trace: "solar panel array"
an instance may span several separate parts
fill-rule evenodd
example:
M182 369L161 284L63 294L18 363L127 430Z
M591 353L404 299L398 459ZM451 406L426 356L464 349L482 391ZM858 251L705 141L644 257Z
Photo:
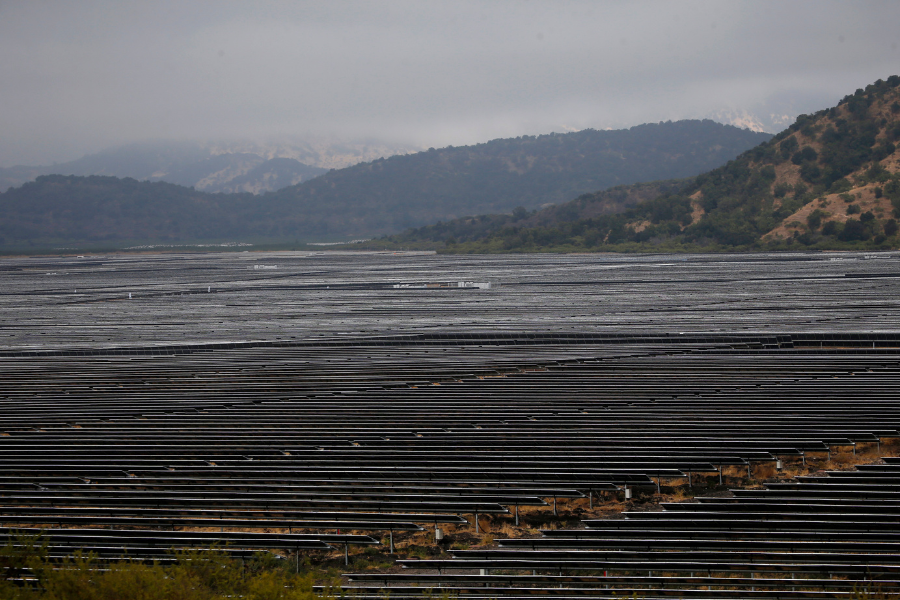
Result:
M612 597L617 595L707 597L733 598L752 596L792 598L850 596L866 593L896 593L900 586L897 486L900 481L900 460L889 460L887 465L871 465L852 472L837 472L792 483L766 485L764 489L735 490L735 497L698 497L695 502L667 504L659 512L624 512L624 519L585 520L586 529L544 531L540 539L498 539L499 549L455 551L451 560L405 560L400 563L413 569L437 569L437 574L352 574L359 596L368 598L372 584L389 589L392 597L421 593L421 586L441 586L443 592L471 597L510 597L535 595ZM875 482L879 485L856 485L859 480ZM469 573L480 569L479 575L446 573Z
M356 547L442 524L477 529L479 516L512 523L522 509L553 512L559 499L588 509L601 496L706 480L738 485L782 461L823 461L831 452L877 451L900 436L900 341L895 254L843 255L599 257L589 256L477 257L252 253L246 254L4 259L0 303L0 504L3 532L44 528L57 556L85 547L103 555L158 556L170 547L203 547L222 541L237 556L262 548L302 553L341 546L350 559ZM632 514L615 521L586 520L587 529L545 532L542 538L503 541L497 550L457 551L454 559L402 563L426 574L353 576L363 594L390 583L393 594L417 594L435 584L472 597L607 594L672 587L682 593L713 587L757 587L786 595L806 593L783 574L817 580L801 584L844 594L869 576L893 581L893 508L892 467L879 466L856 476L832 476L746 495ZM493 281L491 289L393 289L392 284L454 280ZM834 496L843 486L865 487L868 497Z

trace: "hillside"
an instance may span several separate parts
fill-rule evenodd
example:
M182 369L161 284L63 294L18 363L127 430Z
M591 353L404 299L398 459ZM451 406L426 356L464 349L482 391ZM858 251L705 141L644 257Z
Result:
M184 186L103 176L40 176L37 180L0 194L0 236L5 246L59 246L85 242L119 242L260 241L279 242L345 240L401 231L406 228L470 214L534 209L550 203L561 203L586 191L649 180L686 177L722 163L770 136L706 121L648 124L621 131L591 131L497 140L473 146L435 150L374 161L330 172L277 192L261 194L206 194ZM232 153L200 160L200 168L176 170L176 158L167 159L171 176L184 182L227 169L231 161L245 159ZM249 184L260 177L252 168L246 171L247 182L239 176L229 179L234 190L256 191ZM292 166L272 158L264 163L272 177L281 176L276 167L285 166L289 178Z
M501 139L473 146L451 147L379 160L332 172L304 184L275 192L273 202L292 207L294 217L283 224L284 230L303 235L366 237L474 214L511 211L520 206L530 210L552 203L562 203L583 193L625 184L690 176L721 164L771 136L706 121L681 121L637 126L627 130L605 131L586 130L581 132Z
M162 182L150 182L101 176L80 177L76 176L48 175L0 195L0 246L17 247L40 246L77 243L104 243L148 241L175 242L190 240L228 240L245 234L247 221L254 196L250 194L208 194L185 187Z
M615 191L618 197L631 199L612 206L609 191L584 196L570 203L531 215L478 217L409 232L381 241L382 245L414 243L456 251L617 250L715 250L765 248L885 248L899 245L897 219L900 214L900 156L896 148L900 135L900 77L893 76L845 97L836 107L799 117L794 125L724 166L682 182L680 189L659 187L659 193L646 197L652 187L624 187Z

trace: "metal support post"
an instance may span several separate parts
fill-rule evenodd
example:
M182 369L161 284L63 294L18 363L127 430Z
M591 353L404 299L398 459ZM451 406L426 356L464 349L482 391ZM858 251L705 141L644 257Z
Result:
M591 489L588 490L589 505L589 509L591 509L593 508L592 503L593 505L593 493Z
M519 513L518 506L516 503L515 508L515 525L518 526L519 526Z
M719 477L720 485L723 485L723 474L722 465L719 465Z
M554 499L553 508L553 514L554 516L558 516L557 505L557 499L555 495L553 498Z
M390 554L394 554L393 530L391 530L393 529L389 530L389 540Z
M478 518L478 514L477 512L474 513L475 529L476 534L481 532L480 531Z
M349 543L345 543L345 557L344 555L345 561L345 566L349 566Z

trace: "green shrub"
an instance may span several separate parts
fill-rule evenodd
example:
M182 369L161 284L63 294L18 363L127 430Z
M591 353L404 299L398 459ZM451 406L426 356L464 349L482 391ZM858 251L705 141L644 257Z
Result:
M278 560L270 553L259 553L255 558L242 562L214 549L205 551L173 552L174 562L165 564L125 561L100 561L94 556L77 551L72 557L57 560L49 559L40 538L13 537L0 552L0 564L6 576L0 578L0 598L7 600L31 598L45 600L215 600L240 597L249 600L330 600L336 597L333 593L318 594L312 589L315 579L322 579L323 574L315 571L296 574L288 561ZM36 577L37 585L16 586L8 580L27 573Z
M822 234L832 236L840 234L840 228L838 223L834 221L829 221L824 224L822 228Z
M826 213L820 209L816 209L809 214L807 218L807 224L810 230L815 230L819 228L821 224L822 220L826 215Z

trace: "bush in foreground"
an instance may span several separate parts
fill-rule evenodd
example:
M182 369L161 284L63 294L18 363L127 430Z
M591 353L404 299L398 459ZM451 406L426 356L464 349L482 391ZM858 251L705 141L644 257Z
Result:
M122 560L106 562L79 552L65 559L51 559L39 538L23 537L10 540L0 551L0 567L5 575L0 582L0 600L23 600L35 598L51 600L201 600L238 597L253 600L328 600L336 597L334 592L317 593L313 588L318 572L294 573L290 561L275 559L271 554L261 553L247 561L232 559L226 553L215 551L173 552L171 561L165 564Z

